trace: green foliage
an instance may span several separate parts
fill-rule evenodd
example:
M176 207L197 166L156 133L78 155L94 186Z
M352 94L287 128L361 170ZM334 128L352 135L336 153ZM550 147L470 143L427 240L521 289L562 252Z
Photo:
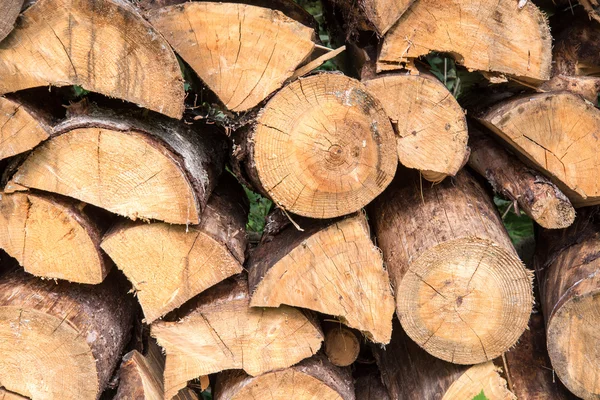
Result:
M201 393L201 395L203 400L212 400L212 395L210 390L206 390Z
M456 99L461 95L461 81L458 75L456 64L453 58L437 53L433 52L428 54L425 58L431 67L430 72L436 76L447 88L451 92Z
M295 2L305 9L309 13L314 17L318 25L318 32L319 38L323 45L331 48L332 46L330 34L326 28L326 23L323 12L323 5L321 0L295 0ZM340 70L332 60L329 60L316 69L318 70L329 71Z
M485 395L483 389L478 395L473 398L473 400L489 400Z
M503 222L514 245L515 245L534 236L534 229L532 221L522 210L518 216L514 209L512 201L508 201L495 196L494 201L500 213L503 217Z
M76 85L72 86L75 97L80 98L85 96L91 92L87 90L86 90L80 86Z
M262 233L265 225L265 219L272 207L272 202L259 194L252 191L244 186L244 189L250 203L250 211L246 229L249 231Z

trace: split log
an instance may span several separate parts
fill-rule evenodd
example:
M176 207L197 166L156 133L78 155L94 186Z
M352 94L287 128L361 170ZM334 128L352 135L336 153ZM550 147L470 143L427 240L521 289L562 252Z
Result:
M176 314L181 317L178 321L156 321L151 328L151 333L166 352L165 380L164 384L167 397L172 396L185 386L190 379L228 369L241 369L254 376L293 365L305 358L312 356L320 348L323 336L316 322L302 312L293 308L284 306L277 309L249 308L250 299L246 280L240 278L234 281L225 281L203 293L182 307Z
M129 333L133 320L133 300L125 295L127 288L119 277L113 274L102 284L94 287L63 282L42 281L17 269L2 276L0 280L0 371L0 384L13 392L35 399L59 399L96 400L107 384L129 338Z
M533 303L531 276L519 259L490 197L475 179L463 170L453 179L431 186L423 184L415 174L408 176L407 183L397 179L370 207L369 214L396 293L396 311L403 328L414 341L435 357L458 364L474 364L492 360L514 345L526 327Z
M391 399L416 400L428 399L435 400L473 399L483 391L488 400L516 400L515 395L508 390L506 381L501 377L499 368L491 361L471 366L452 364L433 357L426 353L407 336L395 318L392 341L385 349L373 345L373 351L381 373L382 379Z
M268 196L281 208L300 215L316 218L330 218L349 214L358 210L374 199L392 180L397 167L396 140L390 121L378 100L372 96L360 82L339 74L319 74L305 78L300 78L284 88L271 98L259 115L255 124L240 135L245 136L235 142L247 151L246 170L255 187Z
M377 374L371 373L359 376L355 381L355 397L359 400L391 400L388 394L387 389L383 386L379 372L375 373Z
M400 17L411 5L416 0L363 0L356 2L351 2L343 0L333 0L333 2L343 10L346 25L350 31L361 30L373 30L379 35L383 35L397 22Z
M344 326L336 322L324 321L322 325L325 336L323 346L324 352L330 362L334 365L340 367L345 367L354 363L358 357L361 349L360 334L355 333L355 331Z
M143 121L133 116L114 114L92 109L74 115L55 127L55 133L52 138L35 149L22 164L13 178L14 182L23 186L56 193L71 197L133 219L156 219L175 224L198 224L209 197L222 171L227 146L223 138L207 124L196 130L172 120L164 119L154 115L145 117Z
M163 223L148 224L128 222L121 222L108 233L103 240L102 247L131 282L144 312L146 322L150 323L176 308L206 289L233 275L241 273L247 241L245 230L248 211L242 200L245 195L235 179L224 174L224 179L214 191L208 202L200 225L196 226L171 225Z
M215 93L229 110L239 112L249 110L263 101L268 95L281 87L285 80L291 76L295 70L314 50L315 30L289 18L279 11L250 5L212 2L188 3L171 6L149 12L148 17L154 27L160 31L177 52Z
M10 33L14 28L16 20L21 11L24 1L25 0L4 0L0 5L0 42L4 40Z
M551 179L567 195L575 207L600 203L600 189L597 184L597 177L600 172L600 168L596 162L596 157L600 144L600 140L595 133L600 129L600 111L577 95L567 92L535 94L508 100L495 106L481 117L480 121L510 145L518 155L532 163Z
M394 311L394 302L387 273L383 266L382 256L371 240L366 218L362 213L341 220L302 222L303 232L290 225L269 242L263 244L253 252L248 262L249 282L252 299L250 303L252 307L277 307L283 304L309 309L338 317L343 323L364 333L369 339L379 343L388 343L391 335L391 322Z
M542 227L550 229L564 229L573 223L575 216L575 210L568 199L557 186L537 171L528 167L488 136L483 133L475 126L471 124L469 145L472 151L469 160L469 166L488 180L496 192L518 204L518 209L522 210Z
M385 36L378 62L378 70L389 70L400 69L403 63L427 54L431 51L447 52L453 55L458 63L469 69L505 74L536 81L550 79L552 39L547 21L541 11L530 1L520 10L514 2L508 2L493 0L480 0L466 3L461 0L444 1L441 5L438 0L417 0ZM439 25L431 21L445 21Z
M78 85L85 89L131 102L174 118L181 118L184 108L184 88L178 61L167 42L134 9L130 4L123 0L39 0L23 13L14 31L2 44L0 51L0 93L8 93L32 87Z
M223 372L217 375L217 379L215 387L215 400L231 400L260 399L285 400L289 399L318 400L355 400L353 380L349 370L337 367L332 364L323 356L315 356L289 368L268 373L255 377L249 376L242 371L236 370Z
M582 210L572 226L565 230L557 231L542 231L537 240L538 244L534 263L540 288L541 303L546 323L548 353L556 374L569 390L579 397L586 399L600 399L600 383L597 366L600 361L600 340L595 322L600 308L600 276L597 272L600 268L600 260L598 250L600 243L600 226L596 209Z
M399 160L406 167L421 170L425 179L434 182L439 182L447 176L454 176L465 163L468 157L468 149L467 145L468 135L465 114L456 100L440 81L426 75L415 76L398 74L381 77L366 81L365 85L382 103L385 110L392 121L397 137L397 147Z
M41 193L19 192L8 194L0 192L0 247L17 260L26 271L39 277L53 279L62 279L78 283L97 284L102 282L113 264L106 262L100 250L100 241L104 230L86 210L85 204L67 198Z

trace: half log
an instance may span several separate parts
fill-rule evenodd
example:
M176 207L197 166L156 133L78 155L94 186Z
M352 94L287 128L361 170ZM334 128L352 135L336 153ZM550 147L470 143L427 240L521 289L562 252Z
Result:
M119 276L113 274L102 284L94 287L63 282L42 281L17 269L2 276L0 280L0 355L0 384L9 390L34 399L96 400L106 386L129 338L129 333L133 320L133 299L125 296L127 287Z
M21 11L24 1L25 0L3 0L0 6L0 42L6 38L14 28L16 20Z
M247 281L242 278L225 281L203 293L177 311L178 321L156 321L151 328L151 333L166 352L165 380L164 384L167 397L175 395L180 389L186 386L188 380L227 369L241 369L254 376L293 365L305 358L312 356L320 348L323 336L316 322L302 312L293 308L284 306L276 309L250 308Z
M431 186L422 184L416 174L409 175L405 183L398 179L369 207L369 214L396 293L396 311L403 328L414 341L435 357L458 364L474 364L492 360L514 345L527 326L533 302L531 276L519 259L489 195L472 176L463 170L453 179Z

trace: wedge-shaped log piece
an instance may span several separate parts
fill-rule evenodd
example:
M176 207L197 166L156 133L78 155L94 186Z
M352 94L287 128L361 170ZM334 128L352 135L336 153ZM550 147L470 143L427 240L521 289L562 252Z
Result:
M166 352L166 364L164 378L166 397L172 396L187 384L187 380L228 369L242 369L254 376L273 370L285 368L313 355L320 348L323 336L316 322L299 310L285 306L275 309L250 308L247 281L242 278L231 281L225 281L195 298L182 307L177 313L183 317L176 322L158 321L151 326L151 333Z
M467 125L464 112L456 100L439 80L425 75L415 76L398 74L376 78L365 82L366 87L382 102L384 108L391 120L397 135L397 146L399 161L408 168L419 169L428 181L439 182L447 176L454 176L465 163L468 156L467 142L468 138Z
M348 369L336 367L321 355L303 361L293 367L272 372L255 377L250 376L240 370L226 371L218 374L215 387L215 400L230 400L261 399L266 398L274 400L300 399L307 400L355 400L354 387L352 377Z
M125 0L39 0L23 13L14 32L0 45L0 93L8 93L32 87L78 85L88 90L128 101L175 118L182 117L184 106L183 82L177 59L167 42Z
M393 178L397 165L396 140L391 123L380 102L367 91L363 84L345 76L334 74L321 74L294 81L271 98L246 136L244 146L249 147L249 156L246 164L249 175L256 187L272 198L277 205L296 214L316 218L330 218L348 214L359 210L384 190Z
M242 4L203 2L171 6L149 12L148 17L151 22L165 37L177 52L196 72L201 79L213 90L228 109L239 112L253 108L261 102L271 93L281 87L284 81L292 75L298 65L310 55L314 47L315 31L275 10Z
M367 30L373 30L380 35L384 35L396 22L415 0L362 0L357 2L341 0L333 0L345 13L346 24L350 29Z
M371 240L366 218L362 213L337 221L302 223L304 231L300 232L292 224L253 253L248 263L250 289L252 293L251 307L277 307L282 304L300 307L339 317L343 323L361 331L371 340L381 343L388 343L391 335L391 323L394 310L394 301L387 272L383 266L383 260L380 253Z
M455 178L432 186L422 184L416 174L408 175L405 183L398 179L368 209L393 284L395 288L397 313L403 328L414 341L435 357L458 364L473 364L491 360L513 346L526 328L533 302L531 275L520 261L488 193L464 169Z
M148 224L128 222L118 224L103 238L102 247L132 283L148 324L154 321L206 289L233 275L241 272L247 240L245 232L245 226L247 218L247 208L241 201L245 195L233 177L222 181L212 195L203 214L201 224L197 226L170 225L163 223Z
M111 263L106 263L100 249L102 229L85 211L84 205L71 199L40 193L18 192L8 194L0 192L0 247L17 260L27 272L43 278L62 279L78 283L97 284L102 282L110 269Z
M452 0L441 2L434 0L416 0L414 4L404 13L398 22L386 35L378 60L378 70L399 69L403 62L426 55L431 51L445 52L453 54L457 61L470 70L488 71L536 80L546 80L550 78L552 55L552 39L549 27L542 13L530 0L523 9L518 9L514 3L494 0L480 0L469 2L461 0Z
M32 152L20 167L13 178L14 182L20 185L69 196L130 218L155 219L177 224L198 224L207 201L222 171L227 143L209 126L204 126L201 131L196 131L180 123L167 119L147 117L145 122L131 117L114 115L94 111L87 115L75 115L55 128L55 135Z
M117 275L110 275L102 285L91 286L40 280L17 269L1 277L0 285L0 384L11 391L33 399L96 400L106 386L129 339L129 334L133 320L133 299L124 295L127 291L126 282Z
M497 105L481 118L482 122L511 146L517 154L533 163L548 175L564 192L576 207L600 203L600 188L597 183L600 166L596 161L596 155L600 148L600 139L596 134L600 129L600 111L577 95L567 92L537 94L511 100Z

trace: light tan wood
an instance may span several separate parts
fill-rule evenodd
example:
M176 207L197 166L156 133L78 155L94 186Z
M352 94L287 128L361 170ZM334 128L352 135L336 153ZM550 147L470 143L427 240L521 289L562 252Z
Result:
M320 74L305 78L301 78L287 86L272 97L259 115L256 125L246 138L250 151L247 167L255 186L271 197L278 206L296 214L317 218L329 218L349 214L358 210L382 192L394 176L397 164L397 156L395 150L395 137L392 126L379 101L372 96L360 82L339 74Z
M516 396L508 390L506 380L500 376L501 369L495 366L493 362L491 361L473 366L466 370L447 390L442 400L467 399L474 399L482 390L488 399L493 400L517 400Z
M109 96L123 99L174 118L181 118L184 108L184 97L183 82L177 59L167 42L125 0L39 0L24 12L12 34L4 41L0 51L0 93L7 93L39 86L55 86L80 85L85 89Z
M346 25L349 30L373 30L380 35L384 35L398 20L401 16L415 0L364 0L353 2L342 0L333 0L344 12L344 17Z
M190 379L228 369L241 369L254 376L274 370L288 367L314 354L320 348L323 336L319 328L299 310L285 306L276 309L250 308L247 281L240 279L233 281L226 281L205 292L186 305L180 312L181 319L177 321L156 321L151 328L151 333L166 352L165 389L167 397L172 396L185 386Z
M324 346L324 351L327 357L332 364L341 367L350 366L358 358L361 347L359 338L357 336L352 330L347 328L340 324L330 323L330 327L324 328L325 334Z
M6 390L4 388L0 388L0 400L27 400L27 398Z
M427 180L435 182L441 181L447 176L454 176L465 163L468 156L468 149L467 145L468 135L465 113L456 100L440 81L426 75L415 76L398 74L376 78L365 82L366 87L382 102L384 108L391 120L397 135L397 147L399 161L408 168L419 169Z
M569 91L581 96L588 101L593 103L597 101L598 95L600 91L600 77L594 76L570 76L559 74L554 76L548 81L541 85L540 89L545 92Z
M40 277L54 279L62 279L78 283L97 284L102 282L110 269L111 264L106 262L100 250L101 229L97 225L81 208L82 204L73 200L40 193L17 192L10 194L0 193L0 247L19 262L27 272Z
M149 12L148 17L151 22L165 37L182 58L193 68L201 79L213 90L228 109L239 112L253 108L261 102L271 93L281 87L284 81L293 74L298 65L310 55L314 47L315 34L313 30L275 10L243 4L205 2L199 3L188 3L172 6Z
M417 0L386 35L378 60L378 70L400 69L401 63L426 55L431 51L447 52L453 54L457 61L468 69L500 73L539 81L550 79L552 38L545 18L541 11L530 1L520 10L511 1L483 0L468 2L460 0L452 0L441 2L434 0Z
M0 4L0 41L4 40L13 29L17 18L21 10L25 0L3 0Z
M516 153L536 166L561 188L575 206L591 205L600 203L600 189L597 178L600 168L596 160L600 141L596 134L600 127L600 111L577 95L567 92L537 94L510 100L494 107L480 119L483 123L512 147Z
M369 339L379 343L388 343L391 335L391 323L394 310L394 301L387 272L384 268L381 254L370 238L367 220L362 213L336 222L304 226L305 232L299 232L291 225L269 242L264 244L253 253L248 263L250 289L252 293L251 307L277 307L282 304L309 309L338 317L343 323L364 333Z

